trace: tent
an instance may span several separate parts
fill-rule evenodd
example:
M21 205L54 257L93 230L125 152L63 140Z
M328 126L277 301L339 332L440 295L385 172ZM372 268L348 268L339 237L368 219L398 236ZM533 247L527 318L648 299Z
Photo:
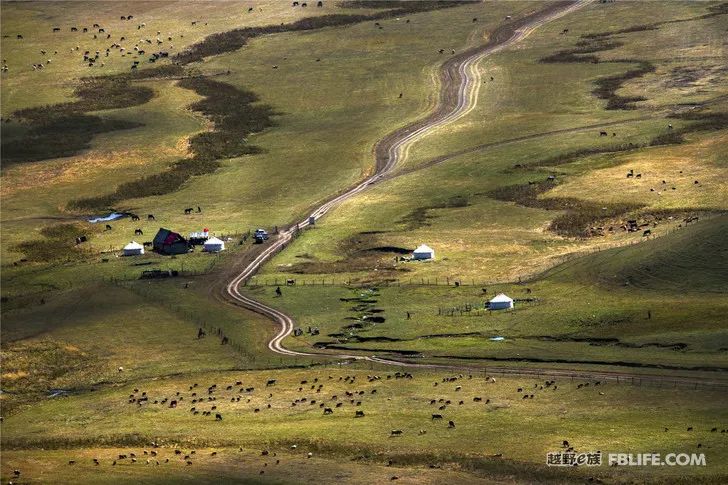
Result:
M153 246L155 250L161 254L183 254L189 251L188 241L179 234L163 228L160 228L153 241Z
M435 254L433 249L426 245L422 243L413 253L413 260L426 260L435 258Z
M501 293L492 298L488 303L487 308L491 310L510 309L514 308L514 303L513 299L502 293Z
M212 237L207 239L203 245L203 251L208 252L219 252L225 250L224 242L216 237Z
M138 243L132 240L130 243L123 247L123 255L127 256L144 255L144 249L143 245Z

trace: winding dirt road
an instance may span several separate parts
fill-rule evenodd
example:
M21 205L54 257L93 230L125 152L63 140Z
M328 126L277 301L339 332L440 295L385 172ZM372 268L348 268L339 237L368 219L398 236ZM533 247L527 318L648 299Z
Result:
M440 128L465 116L475 108L481 83L480 74L477 67L480 60L523 39L539 27L586 5L593 0L551 2L544 8L520 18L509 21L492 32L487 43L450 57L440 68L440 93L439 100L434 110L419 120L392 132L379 141L375 146L376 172L357 185L331 198L312 211L309 217L283 231L262 250L244 263L242 270L227 283L221 296L229 302L266 316L280 325L280 330L268 343L269 349L277 354L292 356L317 356L329 358L362 360L395 366L446 369L468 369L462 366L416 363L382 358L374 356L293 351L284 347L283 340L294 331L294 319L281 311L251 298L240 291L240 286L258 271L261 266L289 243L299 230L309 225L311 218L317 220L343 201L351 198L388 176L399 163L407 157L407 153L412 144ZM499 372L524 375L549 373L559 375L574 375L574 371L552 369L544 370L533 368L499 368ZM608 379L629 376L623 373L583 371L583 375Z

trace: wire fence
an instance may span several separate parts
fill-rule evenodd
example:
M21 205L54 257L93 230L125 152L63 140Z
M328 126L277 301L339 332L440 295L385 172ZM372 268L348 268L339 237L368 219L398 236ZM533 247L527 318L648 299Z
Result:
M605 371L544 369L538 369L526 367L486 366L472 366L449 364L431 364L406 361L405 365L389 365L383 367L392 371L416 373L418 365L422 365L422 370L431 372L435 370L456 372L487 379L494 377L501 377L532 378L538 380L554 380L557 385L567 382L581 388L586 387L592 387L597 388L608 383L627 386L666 389L705 391L711 391L728 393L728 380L721 380L720 376L714 379L685 376L654 375L633 373L634 374ZM369 362L370 369L380 368L381 364L374 362Z

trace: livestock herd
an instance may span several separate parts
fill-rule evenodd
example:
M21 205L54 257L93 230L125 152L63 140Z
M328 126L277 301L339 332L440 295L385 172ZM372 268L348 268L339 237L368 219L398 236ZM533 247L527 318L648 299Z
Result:
M165 465L189 467L197 463L207 464L214 457L227 457L237 460L257 444L269 443L256 454L259 461L248 465L259 466L259 474L264 474L269 465L274 467L293 457L311 459L316 449L308 447L305 433L288 436L276 438L265 431L262 441L252 441L247 438L234 445L235 429L246 429L255 437L254 427L279 419L306 423L305 430L318 421L324 430L328 419L353 419L375 434L372 443L388 439L405 440L421 446L429 431L438 433L435 440L473 441L486 443L488 437L481 435L479 424L484 420L498 420L501 412L521 406L537 406L540 397L547 406L556 392L564 393L561 398L565 403L575 399L603 399L612 385L606 381L584 380L578 382L532 379L530 385L510 378L497 382L495 378L460 374L437 378L433 373L417 377L409 372L392 372L382 376L360 373L335 376L314 371L311 375L295 378L285 374L273 378L247 375L242 378L202 386L197 382L185 381L148 391L135 386L126 399L129 408L122 412L154 417L154 421L177 422L192 429L196 426L188 416L204 418L203 427L224 427L226 438L221 448L210 447L199 451L189 444L177 444L167 439L153 439L143 448L123 446L112 454L108 449L105 458L70 455L67 462L70 467L85 464L93 467L142 466L160 467L160 473L164 473ZM728 429L715 426L702 429L686 423L683 428L696 449L704 448L701 440L715 433L728 433ZM578 436L553 436L550 447L576 453ZM485 456L494 460L508 459L507 453L490 447ZM677 422L672 427L659 427L659 433L669 433L671 429L685 436ZM416 386L418 392L409 394L405 402L399 400L410 386ZM441 466L434 454L428 467L437 468ZM387 462L387 466L396 465L397 453ZM15 468L14 477L20 479L22 470ZM428 387L432 390L427 397L422 395ZM456 425L456 416L462 425Z
M127 35L117 35L118 40L113 40L114 36L111 29L98 23L92 23L92 27L74 25L65 27L57 26L51 26L51 33L56 34L62 33L67 29L70 33L81 36L83 42L102 41L112 41L107 47L98 49L94 46L83 48L79 44L69 50L73 54L77 54L83 63L91 67L106 67L105 59L111 56L115 52L122 58L132 58L130 70L137 70L143 56L147 56L147 62L153 63L160 59L170 57L170 51L175 50L174 39L183 42L184 34L180 33L174 34L170 32L163 34L161 30L156 30L156 35L144 33L148 30L146 22L137 23L136 30L141 34L137 40L127 39ZM30 64L33 71L43 70L52 63L53 58L48 57ZM135 15L128 14L119 16L121 22L125 23L135 19ZM7 59L3 59L0 71L6 74L10 69ZM207 26L208 22L193 20L190 25L194 27L200 24ZM17 33L14 38L18 41L23 41L27 37L22 33ZM294 0L292 7L307 7L307 2L300 3ZM50 51L46 49L40 49L40 54L45 57ZM255 12L255 7L249 7L246 12L251 13ZM128 26L120 25L119 30L129 30ZM317 1L317 7L323 7L323 1ZM154 52L147 54L147 49L158 49ZM11 38L10 34L4 34L3 38ZM52 56L58 54L58 50L53 50ZM56 44L55 39L49 43Z

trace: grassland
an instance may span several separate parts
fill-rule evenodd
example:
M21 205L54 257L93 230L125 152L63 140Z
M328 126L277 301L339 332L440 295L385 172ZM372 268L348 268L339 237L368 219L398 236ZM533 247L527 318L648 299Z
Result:
M387 378L395 369L316 358L276 356L265 347L276 330L269 320L219 301L217 288L253 251L240 237L253 227L283 227L318 203L372 172L375 141L435 106L436 68L450 53L481 43L506 15L518 16L539 7L537 1L472 4L393 17L379 4L310 4L306 9L275 1L254 4L165 2L2 4L2 49L11 69L2 75L3 135L20 140L28 133L15 112L84 101L73 96L89 75L123 79L140 96L138 104L77 111L117 130L80 137L83 150L68 157L2 166L2 211L2 481L20 468L22 480L63 483L384 482L396 477L411 483L497 482L726 482L725 392L643 387L558 378L555 386L529 377L484 378L485 368L583 369L676 377L722 379L727 369L726 202L725 55L721 36L725 20L714 3L595 3L533 32L527 39L484 60L477 107L463 118L414 145L398 172L338 207L274 258L244 291L293 315L299 328L317 327L321 334L287 338L283 344L294 350L356 353L482 368L483 372L445 384L443 371L414 372L414 379ZM578 451L706 452L707 468L545 468L544 453L560 449L564 438ZM160 225L185 233L205 227L230 238L226 253L121 258L115 252L130 239L149 241ZM94 68L80 61L83 50L102 51L118 36L155 38L160 31L161 48L188 64L164 77L145 78L167 59L129 71L133 56L115 52ZM268 29L328 14L379 16L365 22L245 38L231 29ZM85 216L112 208L141 214L142 221L118 220L109 231L85 222ZM235 51L220 43L214 57L175 56L211 35L240 45ZM501 291L519 299L513 312L485 313L482 302ZM436 248L437 260L419 264L398 259L423 241ZM153 281L139 280L140 271L153 268L178 270L181 277ZM108 40L68 30L95 22L114 35ZM655 239L618 229L631 217L650 227ZM587 62L563 62L563 51L596 46ZM59 51L42 71L30 69L52 42ZM274 288L288 278L297 280L276 298ZM196 452L187 466L174 449ZM90 236L86 244L71 244L77 233ZM440 412L430 399L453 401ZM117 455L136 452L137 464ZM642 65L641 75L624 75ZM193 205L203 212L183 215ZM628 169L642 176L626 179Z
M663 218L661 226L651 231L660 235L673 227L665 218L725 211L724 152L725 123L721 122L702 128L700 118L720 117L725 110L722 84L710 76L703 85L672 87L655 99L636 103L633 110L606 109L605 100L595 95L599 79L611 79L634 67L629 63L611 62L627 58L644 59L664 71L666 54L662 46L681 43L689 61L698 66L715 64L721 49L712 50L713 58L703 51L716 46L716 23L725 16L711 16L716 6L680 3L653 16L659 27L616 34L614 48L593 53L600 63L543 63L544 58L579 44L593 32L614 31L634 25L632 5L595 4L535 31L516 49L500 52L482 63L483 81L475 111L411 148L400 178L389 180L344 205L269 264L266 274L310 273L324 279L328 274L351 280L380 281L414 278L459 278L486 281L508 281L540 272L570 253L638 241L640 235L606 231L609 226L618 227L628 219L641 219L641 224ZM436 264L393 267L394 252L376 258L370 248L412 249L424 241L440 255ZM512 204L517 198L493 199L498 190L528 188L527 182L543 182L551 174L557 181L525 204ZM648 74L638 79L625 79L618 93L635 83L665 83L664 78ZM707 104L690 116L677 114L684 99L693 105ZM629 168L642 175L625 181ZM694 37L680 35L693 27Z
M464 480L487 479L498 481L583 481L589 476L620 481L650 478L677 479L688 473L697 481L711 482L725 475L723 457L725 444L722 434L709 431L726 419L721 396L705 391L680 391L634 387L625 385L559 381L545 388L543 380L506 378L489 383L481 374L445 384L442 373L415 373L411 379L395 379L391 370L309 369L294 371L205 373L153 381L143 380L81 396L52 399L5 419L3 426L3 449L25 449L22 455L11 450L3 464L3 476L20 465L28 477L52 471L65 476L71 466L82 481L94 481L101 473L124 480L172 479L183 471L193 476L214 473L226 478L235 465L245 477L264 469L264 480L290 480L294 469L304 481L312 474L326 478L337 461L350 473L364 473L355 479L388 480L392 475L413 478L422 470L425 479L439 482L458 475ZM572 469L566 473L548 469L542 464L546 452L560 449L564 438L578 451L648 450L664 453L677 450L691 452L700 444L709 466L686 469L671 468L623 470L605 467ZM179 400L176 408L153 403L164 398ZM310 451L318 467L299 466ZM115 456L132 452L138 457L136 465ZM158 444L156 457L143 455L153 441ZM439 412L431 399L453 402ZM190 412L191 406L203 412L216 406L212 417ZM218 388L209 395L217 400L209 403L205 389L214 383ZM189 467L180 458L195 448ZM240 393L236 381L256 390ZM431 420L432 412L444 414L445 421ZM402 436L391 438L391 429L402 429ZM324 415L320 405L334 409L332 415ZM352 399L362 404L351 403L345 392L358 392ZM380 374L381 380L368 381L366 375ZM364 410L364 418L354 418L354 410ZM136 404L144 391L150 401ZM93 467L91 457L99 457L101 465ZM278 380L271 388L265 384L271 377ZM222 414L224 420L215 422L214 412ZM343 376L356 376L356 382L343 380ZM443 469L425 472L430 464ZM174 447L183 450L183 455L172 454ZM203 402L191 403L197 393ZM452 420L457 427L448 429L447 421ZM374 465L367 472L360 465ZM523 400L524 392L535 397ZM63 452L40 450L63 448Z
M620 365L635 368L726 371L725 350L728 346L725 321L728 268L720 262L726 247L721 235L726 231L726 216L702 222L657 239L624 248L606 250L563 263L543 275L521 283L482 284L465 279L440 280L415 278L380 286L374 291L365 287L325 286L326 279L308 279L300 275L296 287L285 287L283 297L276 297L271 286L251 287L249 293L297 316L300 328L319 327L321 335L307 334L289 339L289 347L305 351L316 348L356 350L378 354L434 359L464 357L485 365L516 362L555 365ZM483 303L500 291L520 300L512 312L484 312ZM260 276L258 282L272 284L276 281ZM490 341L495 336L505 337L505 341ZM464 285L454 287L456 280Z

